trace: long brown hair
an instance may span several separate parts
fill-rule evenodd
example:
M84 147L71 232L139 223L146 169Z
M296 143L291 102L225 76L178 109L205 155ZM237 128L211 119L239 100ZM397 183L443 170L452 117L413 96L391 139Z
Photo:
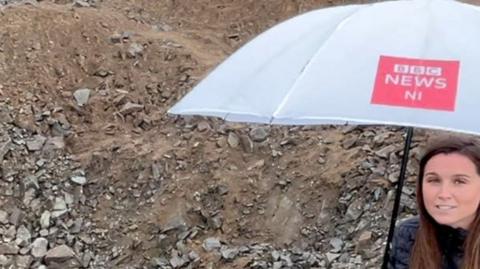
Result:
M416 188L417 194L417 205L419 210L420 220L420 225L417 232L410 260L410 269L441 268L442 264L442 256L440 247L437 239L436 226L436 222L427 211L424 202L422 185L425 167L429 160L433 157L439 154L444 154L457 153L469 158L475 165L478 173L480 176L480 144L472 137L449 136L438 139L431 144L421 159L419 165L420 165ZM477 214L469 229L469 233L464 244L464 250L465 250L462 269L480 269L480 206Z

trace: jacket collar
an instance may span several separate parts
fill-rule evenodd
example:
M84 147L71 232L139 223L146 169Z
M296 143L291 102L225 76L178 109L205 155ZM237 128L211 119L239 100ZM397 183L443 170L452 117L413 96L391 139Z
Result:
M437 224L437 236L441 249L447 252L463 252L464 246L465 241L468 235L468 231L464 229L460 228L454 228L447 225L443 225Z

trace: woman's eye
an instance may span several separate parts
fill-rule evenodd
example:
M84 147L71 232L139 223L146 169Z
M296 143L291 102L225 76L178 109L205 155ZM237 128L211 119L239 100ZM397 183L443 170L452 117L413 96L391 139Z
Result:
M427 178L427 182L430 183L438 183L439 181L439 179L437 178Z
M455 179L454 182L456 184L465 184L465 180L459 179Z

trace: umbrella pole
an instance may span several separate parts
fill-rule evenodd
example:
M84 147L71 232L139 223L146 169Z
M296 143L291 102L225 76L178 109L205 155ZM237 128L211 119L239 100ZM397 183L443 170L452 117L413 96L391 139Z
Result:
M413 127L407 127L406 134L406 138L404 146L403 155L398 183L397 186L396 194L389 230L387 242L385 249L384 257L383 262L382 269L388 269L389 253L390 244L392 240L399 209L401 198L402 191L404 183L407 167L409 154L413 133Z

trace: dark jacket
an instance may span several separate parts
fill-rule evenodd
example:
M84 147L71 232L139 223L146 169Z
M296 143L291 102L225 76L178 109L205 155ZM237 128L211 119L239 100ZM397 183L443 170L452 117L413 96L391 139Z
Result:
M395 231L392 243L392 247L390 252L389 269L409 269L409 261L415 238L416 232L419 226L419 217L414 217L399 224ZM457 229L444 225L438 225L437 236L442 253L443 259L442 269L459 269L464 255L464 250L463 245L467 236L468 232L462 229Z

